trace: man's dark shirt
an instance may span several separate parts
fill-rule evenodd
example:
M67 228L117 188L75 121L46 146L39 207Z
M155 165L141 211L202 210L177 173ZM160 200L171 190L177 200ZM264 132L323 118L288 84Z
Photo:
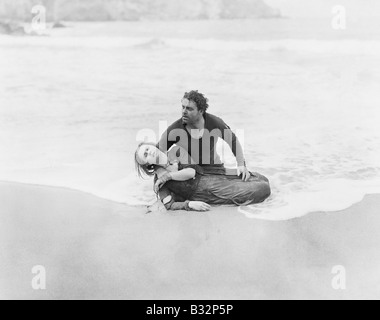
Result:
M219 138L224 139L230 147L237 160L238 166L244 166L245 164L243 152L241 145L236 136L225 122L220 118L208 113L204 113L205 124L204 133L201 139L194 139L186 129L186 124L180 119L173 123L162 136L158 145L161 151L166 152L174 145L181 147L188 152L191 157L191 164L198 164L202 166L224 166L220 158L216 151L216 145Z

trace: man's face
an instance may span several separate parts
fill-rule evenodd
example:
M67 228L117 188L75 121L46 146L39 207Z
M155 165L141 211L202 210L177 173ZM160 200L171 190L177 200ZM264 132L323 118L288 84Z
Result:
M197 106L195 102L185 98L183 99L182 100L182 120L183 124L192 124L196 123L200 120L203 115L203 112L198 110Z

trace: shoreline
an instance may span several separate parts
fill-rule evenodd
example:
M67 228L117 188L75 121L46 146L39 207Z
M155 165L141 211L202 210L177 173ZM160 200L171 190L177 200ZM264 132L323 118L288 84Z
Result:
M14 181L0 180L0 187L7 185L11 185L28 187L35 188L55 189L60 190L64 192L76 192L88 196L94 197L101 201L109 202L115 205L125 206L127 208L131 210L133 209L140 210L145 214L145 208L151 203L147 203L146 205L135 204L135 205L119 201L109 199L95 194L90 192L63 186L59 186L47 185L35 183L27 183ZM231 209L236 209L236 212L250 220L259 220L273 222L286 221L290 221L296 219L303 218L310 215L319 214L335 214L344 211L348 210L354 206L364 201L367 197L376 196L380 197L380 193L369 193L364 195L362 200L359 201L352 204L346 208L339 210L331 210L327 211L323 210L315 211L311 211L305 214L288 219L283 220L267 219L253 217L247 217L244 212L244 208L240 213L237 206L214 206L212 210L225 211L231 211ZM171 211L168 212L175 215L175 212Z
M106 200L71 189L0 182L0 299L216 299L375 299L380 296L380 253L378 249L380 220L376 210L380 204L380 195L369 195L362 201L345 210L334 213L313 213L297 219L276 222L252 219L231 211L231 207L215 208L208 213L171 212L165 215L155 214L145 215L143 207L132 207ZM47 275L47 290L36 291L31 288L32 268L37 265L45 266ZM345 266L347 275L347 290L334 290L331 285L334 275L331 270L336 266Z

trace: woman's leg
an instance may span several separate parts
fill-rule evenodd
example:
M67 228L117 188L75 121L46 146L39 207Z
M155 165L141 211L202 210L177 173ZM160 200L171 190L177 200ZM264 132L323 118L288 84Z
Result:
M251 173L250 179L246 182L242 181L240 177L235 176L213 175L208 175L202 176L197 189L193 195L191 200L196 201L203 201L209 204L220 205L245 205L263 202L266 199L270 196L271 192L269 182L267 178L257 173Z

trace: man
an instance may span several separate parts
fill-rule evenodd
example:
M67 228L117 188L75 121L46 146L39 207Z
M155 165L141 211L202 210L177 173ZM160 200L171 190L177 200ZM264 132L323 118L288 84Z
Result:
M250 177L250 173L246 166L245 159L242 147L238 139L227 124L221 119L213 115L206 112L209 106L208 99L202 94L195 90L185 94L182 100L182 118L173 123L162 136L158 146L163 152L167 152L173 145L180 147L187 151L193 162L192 164L199 164L209 173L225 173L224 165L216 151L216 144L220 138L224 139L230 147L236 158L238 166L237 175L242 175L242 180L247 182Z

